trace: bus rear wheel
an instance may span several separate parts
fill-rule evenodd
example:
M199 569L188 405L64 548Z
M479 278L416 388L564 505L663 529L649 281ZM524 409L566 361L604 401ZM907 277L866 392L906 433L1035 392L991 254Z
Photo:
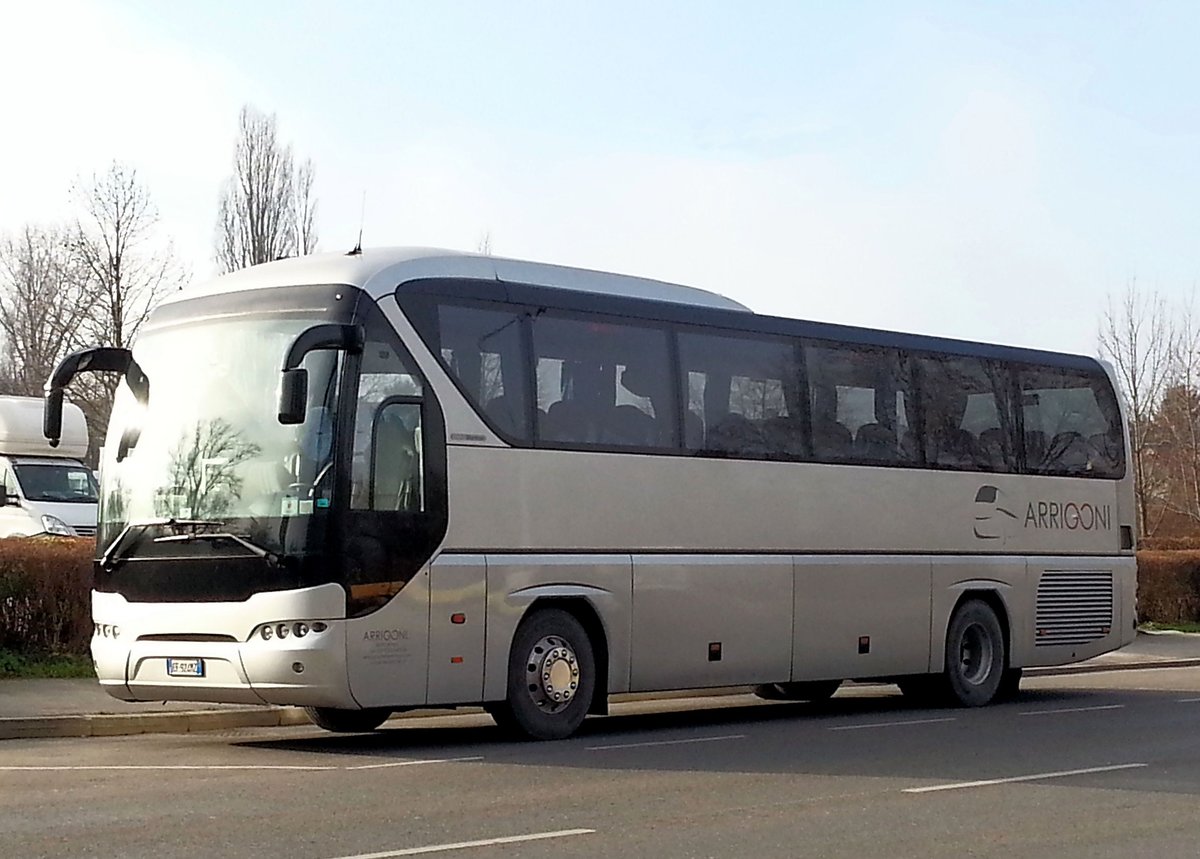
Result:
M376 730L391 714L391 710L384 708L376 708L357 710L341 709L321 707L305 707L305 712L309 719L317 726L328 731L339 733L364 733Z
M827 700L833 696L841 684L842 680L826 680L822 681L790 682L758 685L754 688L754 692L757 696L766 700L787 701L802 701L817 702Z
M1007 660L1004 636L1000 621L992 607L982 600L974 599L964 602L954 614L947 633L945 657L946 667L944 682L952 703L969 707L983 706L995 699L1002 688Z
M574 733L582 722L590 706L596 682L594 652L586 631L573 615L560 609L538 609L519 624L510 653L506 700L490 705L487 709L501 728L528 738L540 740L564 739Z

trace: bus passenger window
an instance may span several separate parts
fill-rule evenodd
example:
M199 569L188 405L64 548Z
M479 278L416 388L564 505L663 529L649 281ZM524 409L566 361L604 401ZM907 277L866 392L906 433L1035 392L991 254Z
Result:
M440 356L444 365L454 376L474 406L502 433L519 440L527 440L530 436L526 406L525 363L521 342L520 323L523 313L507 310L442 305L438 309Z
M726 457L762 459L802 459L806 456L799 398L795 348L791 341L780 339L686 333L680 333L679 340L685 399L685 444L688 449Z
M1026 469L1033 473L1115 478L1124 475L1123 446L1123 429L1115 397L1106 378L1076 370L1022 367L1019 371Z
M896 350L850 345L833 345L811 340L805 347L814 458L818 461L875 464L915 465L919 460L909 421L909 411L914 389L908 360Z
M1012 413L1011 377L1008 367L998 362L963 356L923 356L917 359L920 367L924 424L924 449L927 463L934 466L967 471L1015 472L1017 465L1016 424Z
M535 355L538 438L543 443L638 449L674 448L678 438L666 332L653 327L618 324L591 316L566 317L550 311L536 316L532 326Z

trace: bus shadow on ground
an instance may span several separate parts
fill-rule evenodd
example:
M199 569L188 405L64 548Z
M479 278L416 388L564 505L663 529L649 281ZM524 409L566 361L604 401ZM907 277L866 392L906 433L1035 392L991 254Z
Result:
M463 713L393 720L374 733L336 734L237 741L234 746L344 756L394 757L397 762L415 756L423 758L452 757L501 752L509 759L511 754L572 752L599 745L652 744L693 740L701 733L788 729L809 732L844 728L849 735L861 723L888 722L936 722L977 718L1003 718L1021 709L1100 706L1113 702L1112 695L1099 690L1023 690L1015 700L978 709L919 706L882 686L878 694L843 694L821 703L763 702L749 695L730 696L716 704L708 698L704 706L685 710L687 699L664 699L616 705L609 716L588 718L572 738L559 742L541 743L510 737L475 708Z
M840 789L820 779L860 778L879 779L869 791L1012 777L1026 778L1039 772L1070 776L1037 784L1200 796L1200 777L1190 768L1162 763L1190 755L1192 711L1178 702L1179 691L1082 689L1030 690L1010 702L974 709L918 708L896 694L838 696L825 704L759 703L743 695L716 706L685 710L685 700L653 702L653 711L623 708L612 716L588 719L574 737L561 742L511 741L482 714L448 724L444 718L397 720L373 735L326 735L244 741L236 745L296 753L311 761L339 765L348 772L407 772L406 763L464 760L461 766L526 767L540 779L567 777L572 773L660 773L724 775L732 779L786 775L815 791ZM1057 710L1070 711L1060 715L1042 715Z

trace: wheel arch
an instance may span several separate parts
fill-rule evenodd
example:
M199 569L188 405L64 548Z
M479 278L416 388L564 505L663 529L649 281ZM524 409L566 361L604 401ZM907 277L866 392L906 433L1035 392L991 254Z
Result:
M946 639L951 622L961 606L969 600L977 599L985 603L996 613L1004 639L1006 668L1010 666L1012 657L1012 612L1010 605L1015 596L1014 587L1002 581L983 579L975 579L957 583L949 589L948 609L941 614L935 627L938 632L931 645L930 671L936 674L945 670L945 655Z
M597 680L588 712L592 714L607 714L608 694L623 682L627 685L627 677L614 676L614 671L628 670L627 636L623 639L619 629L613 630L605 606L614 600L614 595L602 589L577 585L542 585L519 590L510 594L508 602L519 607L510 620L510 628L503 637L503 652L488 658L488 663L497 667L489 674L484 700L501 700L504 696L504 682L513 639L519 626L535 612L547 609L559 609L571 614L583 627L592 646ZM623 640L626 646L623 660L621 650ZM503 663L504 673L498 670Z
M550 595L537 598L527 608L521 619L543 609L558 609L569 613L583 626L592 647L597 681L594 685L593 696L588 709L590 715L608 715L608 689L610 681L610 661L608 635L601 615L594 605L584 596L560 596Z

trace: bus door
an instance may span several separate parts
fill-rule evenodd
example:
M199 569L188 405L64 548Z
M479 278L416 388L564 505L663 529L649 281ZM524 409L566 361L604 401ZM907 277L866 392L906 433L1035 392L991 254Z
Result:
M347 362L347 374L357 373L357 385L348 385L339 412L354 417L350 445L343 445L343 456L349 455L349 478L340 537L343 582L347 592L348 635L347 654L351 693L363 707L426 703L429 601L428 561L444 535L446 526L445 452L444 423L439 406L409 356L378 309L372 306L373 316L365 326L366 342L362 355Z

